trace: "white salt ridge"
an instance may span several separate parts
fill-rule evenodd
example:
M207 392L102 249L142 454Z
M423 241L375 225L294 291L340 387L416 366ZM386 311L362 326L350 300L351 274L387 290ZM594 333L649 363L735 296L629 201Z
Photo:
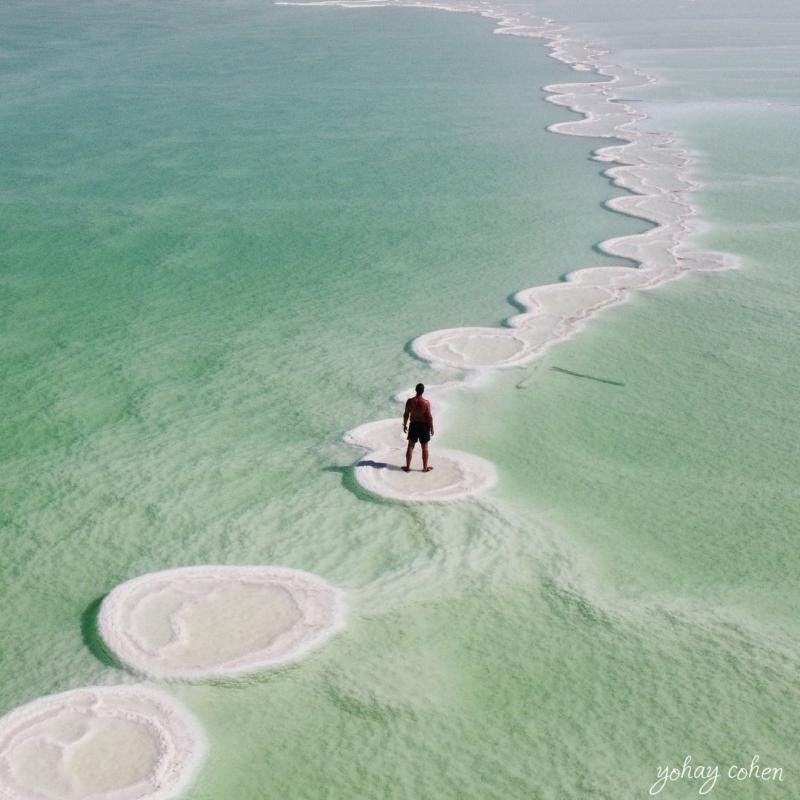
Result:
M554 123L547 129L560 134L622 140L594 151L595 160L614 164L604 173L628 194L610 199L606 204L609 209L651 222L655 227L643 233L608 239L598 246L603 252L638 263L638 267L592 267L570 272L562 283L520 290L514 299L525 311L506 320L506 327L463 327L425 333L412 342L414 352L434 366L473 371L522 366L540 355L548 346L573 334L583 322L602 309L623 301L632 291L648 289L693 270L714 270L735 267L733 255L696 249L689 242L695 210L682 196L699 186L686 174L691 162L688 151L677 146L668 133L639 130L635 125L647 116L622 100L622 93L656 81L632 67L605 62L606 50L569 37L567 28L523 10L508 11L502 8L468 2L448 4L394 1L386 4L403 7L422 7L477 14L497 21L496 34L544 39L552 57L580 72L592 72L602 77L596 81L554 84L544 87L549 102L579 113L582 118ZM369 489L391 496L403 492L400 483L378 482L371 476ZM321 4L363 7L371 2L324 0Z
M356 465L355 472L359 484L368 492L390 499L409 502L442 502L459 500L483 491L493 485L496 480L495 468L491 463L477 456L459 451L437 448L431 456L432 471L424 474L417 465L407 474L400 468L404 463L404 448L388 447L370 452Z
M41 698L15 709L0 719L0 799L9 800L164 800L178 796L186 789L205 757L207 748L205 736L198 722L186 708L166 693L141 686L83 688Z
M297 570L270 566L213 566L188 567L147 574L128 581L115 588L103 601L98 619L101 636L119 661L138 673L161 679L200 679L235 676L259 671L298 659L327 640L344 625L344 600L341 592L313 574Z
M390 5L435 8L474 13L497 20L499 34L545 39L553 57L582 72L591 71L602 77L596 81L547 85L548 101L575 111L583 118L555 123L548 129L561 134L623 140L595 151L594 159L616 164L605 172L614 184L631 192L607 201L608 209L652 222L655 227L643 233L609 239L598 246L606 253L638 263L639 267L588 268L570 273L562 284L521 290L514 298L526 311L511 318L502 328L466 327L436 331L420 336L411 344L416 354L436 366L470 370L521 366L540 355L550 344L572 334L579 323L602 309L623 300L631 291L649 288L693 270L709 270L733 267L733 257L720 253L696 250L686 243L694 210L682 195L698 187L685 173L691 158L666 133L637 130L636 123L647 116L621 99L621 92L655 82L652 78L631 67L605 62L606 50L567 37L567 29L549 19L476 4L452 4L394 2Z
M584 71L593 71L605 77L600 81L555 84L545 87L549 101L580 113L584 118L551 124L549 131L570 135L620 139L626 142L598 149L593 157L618 164L605 172L616 185L632 193L610 199L606 205L614 211L647 220L656 226L644 233L608 239L598 246L606 253L639 263L639 268L607 267L588 268L570 273L562 283L522 290L514 298L528 313L512 317L507 324L515 328L539 325L539 331L551 330L549 335L525 345L505 328L463 328L438 331L420 336L412 345L415 352L435 365L466 369L519 366L535 358L551 344L573 333L578 324L603 308L624 300L631 291L649 288L693 270L725 269L734 265L731 255L693 249L685 242L695 210L681 195L698 187L684 172L690 162L687 152L675 146L667 134L637 131L634 124L646 116L618 98L617 91L652 83L654 79L628 67L601 62L605 51L565 38L564 31L545 19L525 21L498 13L483 11L483 16L494 16L500 23L497 33L546 38L552 56Z

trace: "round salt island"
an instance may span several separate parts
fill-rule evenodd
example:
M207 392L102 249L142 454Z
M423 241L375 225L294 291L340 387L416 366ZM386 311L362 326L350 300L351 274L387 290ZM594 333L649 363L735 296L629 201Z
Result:
M0 719L0 796L5 800L83 800L166 800L182 793L190 783L206 754L206 740L199 723L185 707L166 693L140 686L116 686L83 688L41 698L15 709Z
M99 616L99 628L104 641L120 662L140 673L162 679L199 679L236 676L259 671L297 659L329 638L344 625L344 601L342 593L315 575L302 571L278 567L240 566L193 566L143 575L118 586L103 600Z
M503 368L523 365L535 357L555 336L561 320L557 317L524 315L526 319L523 326L517 319L513 327L465 327L440 330L424 334L413 341L412 346L417 355L435 365L465 369Z
M356 465L355 472L359 484L370 493L389 499L412 502L447 501L456 500L478 493L494 484L496 480L495 468L491 463L477 456L459 451L436 448L432 451L430 462L433 467L432 471L424 474L419 466L420 453L415 453L412 471L407 473L402 470L405 460L405 450L397 448L386 448L370 452Z

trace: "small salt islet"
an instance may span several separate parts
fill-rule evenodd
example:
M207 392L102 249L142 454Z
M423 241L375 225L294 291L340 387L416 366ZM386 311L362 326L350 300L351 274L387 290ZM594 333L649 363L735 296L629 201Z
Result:
M180 795L189 784L206 756L206 739L200 724L182 704L166 693L144 685L81 688L39 698L13 710L0 719L0 796L5 800L40 800L45 797L72 800L99 798L106 800L166 800Z
M406 441L402 432L401 420L400 416L366 423L345 433L343 439L349 444L363 448L369 452L355 465L355 477L360 486L371 494L393 501L408 502L443 502L463 499L488 489L497 481L494 464L478 456L457 450L437 447L432 448L431 462L433 469L427 473L422 472L413 461L411 472L404 472ZM432 393L439 396L450 388L458 388L456 384L429 388ZM413 458L420 459L417 451Z
M236 676L256 672L295 660L322 644L344 625L344 601L342 592L311 573L283 567L200 565L145 574L117 586L102 602L98 620L99 630L110 651L129 669L152 678L197 680Z

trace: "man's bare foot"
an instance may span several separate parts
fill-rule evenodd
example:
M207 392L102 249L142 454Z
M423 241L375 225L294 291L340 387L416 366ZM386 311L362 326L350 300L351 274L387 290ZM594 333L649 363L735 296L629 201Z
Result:
M429 467L424 468L423 472L428 472L433 470L433 467L431 466L427 466Z
M401 467L402 471L406 472L410 472L410 468L406 466L403 466Z

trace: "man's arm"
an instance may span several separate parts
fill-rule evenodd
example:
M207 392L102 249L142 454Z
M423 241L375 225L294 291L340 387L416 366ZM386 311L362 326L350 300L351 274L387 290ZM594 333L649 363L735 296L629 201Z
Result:
M427 411L426 415L427 421L429 428L429 432L430 436L434 436L434 426L430 403L428 401L427 407Z
M408 421L410 414L410 400L407 400L405 406L403 418L403 430L405 434L407 431L407 427Z

